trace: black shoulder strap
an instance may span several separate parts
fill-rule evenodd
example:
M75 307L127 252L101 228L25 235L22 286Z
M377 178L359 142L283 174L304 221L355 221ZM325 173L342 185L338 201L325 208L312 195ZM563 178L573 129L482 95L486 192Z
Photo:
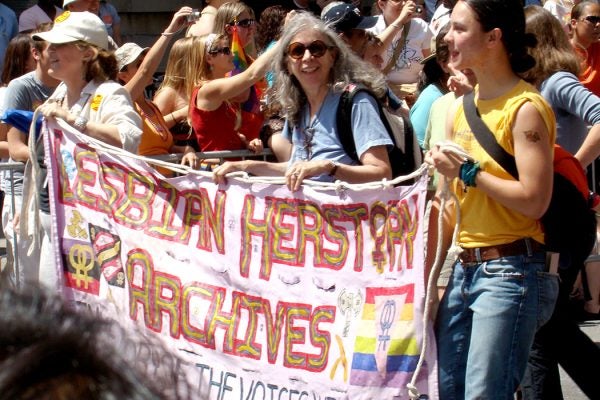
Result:
M351 119L352 115L352 109L353 99L358 90L358 87L348 85L342 92L336 114L336 123L338 136L344 150L353 160L358 161L358 158L353 136Z
M463 95L463 105L466 119L476 139L486 152L505 170L517 180L519 176L514 156L509 153L498 144L493 134L481 118L474 102L474 91Z

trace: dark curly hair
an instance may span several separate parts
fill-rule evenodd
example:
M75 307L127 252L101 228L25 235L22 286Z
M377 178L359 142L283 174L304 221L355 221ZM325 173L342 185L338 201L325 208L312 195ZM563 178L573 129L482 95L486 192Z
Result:
M269 6L261 13L259 23L257 27L257 31L256 40L259 51L263 51L273 40L277 40L281 34L281 31L288 11L281 5Z

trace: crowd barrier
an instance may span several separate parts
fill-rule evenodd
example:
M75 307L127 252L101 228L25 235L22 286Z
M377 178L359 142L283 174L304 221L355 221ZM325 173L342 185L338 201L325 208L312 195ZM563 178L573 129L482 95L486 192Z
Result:
M273 155L271 149L266 149L259 153L257 153L247 150L223 151L199 152L196 153L201 160L208 159L214 160L218 159L220 164L229 159L259 159L266 160ZM11 186L10 194L9 198L4 197L4 202L11 201L12 214L10 219L13 220L15 215L15 207L16 203L13 186L14 176L14 172L24 172L25 168L25 164L20 162L5 161L0 163L0 174L4 175L6 180ZM147 158L178 164L183 154L177 153L172 154L149 156ZM17 241L18 239L14 234L10 245L14 253L10 258L14 264L15 270L19 271L19 262ZM7 251L9 251L9 243L7 243Z

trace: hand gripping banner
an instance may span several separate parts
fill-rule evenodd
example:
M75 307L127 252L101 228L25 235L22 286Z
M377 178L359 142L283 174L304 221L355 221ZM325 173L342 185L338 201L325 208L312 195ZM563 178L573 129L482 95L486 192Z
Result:
M105 310L158 334L191 363L189 375L198 399L408 399L406 386L415 372L423 338L424 279L423 234L426 179L421 179L413 186L355 190L326 190L306 185L294 194L284 186L265 181L229 178L227 185L215 185L208 175L194 174L165 179L146 163L120 153L92 148L87 138L64 124L48 123L46 129L54 231L52 239L67 298L92 306L110 304ZM419 391L437 399L436 360L432 335L428 335L428 350L416 381Z

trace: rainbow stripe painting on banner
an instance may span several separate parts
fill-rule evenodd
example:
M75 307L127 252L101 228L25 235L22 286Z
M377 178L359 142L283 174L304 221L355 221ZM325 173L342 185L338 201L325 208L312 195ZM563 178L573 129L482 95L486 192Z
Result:
M367 288L361 321L358 325L350 376L350 384L363 387L376 386L382 386L404 387L410 381L419 359L419 349L414 319L414 284L399 287Z

